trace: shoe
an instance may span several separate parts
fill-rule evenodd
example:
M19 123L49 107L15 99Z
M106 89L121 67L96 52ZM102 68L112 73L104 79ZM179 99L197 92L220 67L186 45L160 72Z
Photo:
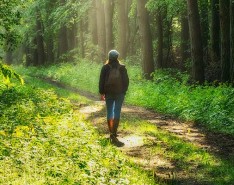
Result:
M124 143L118 140L116 136L113 134L111 134L110 137L110 142L114 145L118 147L120 147L124 146Z

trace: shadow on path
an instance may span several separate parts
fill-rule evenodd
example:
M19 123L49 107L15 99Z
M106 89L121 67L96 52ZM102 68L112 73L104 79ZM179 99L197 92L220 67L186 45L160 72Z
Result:
M154 112L140 107L134 106L124 105L122 109L122 120L124 121L129 120L130 122L134 122L134 120L142 120L152 124L156 128L163 130L181 139L186 142L194 144L205 151L212 153L219 158L227 160L234 166L234 138L230 136L208 132L199 126L193 123L183 122L177 119ZM172 161L156 153L151 149L158 145L163 145L156 137L149 134L136 134L135 130L126 131L120 123L119 140L125 143L124 147L120 148L120 150L132 158L134 162L141 165L144 169L152 171L157 182L161 182L167 184L205 185L216 183L208 177L207 183L203 178L202 182L196 179L196 171L194 177L187 174L186 170L181 167L176 160ZM46 81L59 87L68 89L81 95L86 97L94 102L93 104L79 106L74 108L85 116L87 120L93 123L93 124L101 135L108 137L108 131L106 121L106 114L105 103L98 100L99 97L91 93L67 86L55 81L51 81L51 79L43 79ZM218 166L212 166L209 172L212 178L212 173L217 173L217 169L215 169L220 167ZM193 164L186 163L187 168L190 168ZM199 170L199 167L195 166L194 171ZM170 150L166 145L164 150ZM232 180L234 177L228 177Z

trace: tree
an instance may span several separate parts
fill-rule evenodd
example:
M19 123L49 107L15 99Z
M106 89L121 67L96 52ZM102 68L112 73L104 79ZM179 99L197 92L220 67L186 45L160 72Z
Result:
M0 36L0 46L6 45L5 46L4 48L8 51L8 50L12 50L17 44L19 42L18 37L19 39L19 35L16 29L17 25L20 25L20 20L22 13L20 10L19 6L21 5L21 1L16 0L13 0L9 1L1 1L0 6L0 23L1 27Z
M221 37L221 81L224 82L230 82L230 13L229 15L230 10L229 1L225 1L221 0L219 1L220 15L220 19Z
M38 58L37 56L38 61L37 65L44 65L45 63L46 58L45 57L44 41L43 36L43 28L42 23L41 14L38 8L36 10L36 38L37 48L37 52Z
M138 20L140 34L141 40L141 45L143 58L142 61L143 68L143 72L147 80L151 78L150 74L154 71L154 67L153 52L152 39L149 21L148 14L146 7L145 7L147 0L137 0L137 4Z
M189 29L188 18L188 14L187 9L184 9L184 11L182 11L181 16L181 45L180 43L181 51L181 59L183 66L182 68L184 68L184 65L185 63L185 61L186 63L190 56L190 52L189 43L190 45L189 38Z
M127 9L127 5L128 1L126 0L118 0L116 3L118 14L118 28L118 49L122 58L125 58L127 53L127 34L128 20Z
M199 15L198 6L197 0L187 0L188 13L189 21L190 39L191 43L191 47L192 65L192 77L195 82L203 83L205 79L204 78L204 72L203 53L202 40L200 24L200 19Z
M230 79L233 84L234 80L234 1L232 0L230 0L230 33L231 31L230 36L231 34L230 44L231 48L230 53Z
M208 17L209 9L209 4L208 0L199 0L200 14L201 27L202 39L204 53L202 54L207 55L208 48L209 34L209 21Z
M211 21L210 34L211 52L211 58L213 63L217 65L219 65L218 63L220 59L220 26L219 9L219 0L211 0Z
M96 9L97 25L97 29L98 43L100 55L100 58L105 58L106 54L106 35L105 22L104 5L102 1L103 0L96 0Z
M113 17L114 5L114 1L112 0L107 0L109 1L105 1L104 5L105 11L105 20L106 36L106 48L108 52L110 50L113 49L114 45L113 26Z
M156 62L157 66L158 69L163 68L163 19L161 13L161 9L158 9L157 16L157 36L158 40L157 49L157 58Z
M96 14L97 16L96 9L96 0L93 0L92 3L91 7L89 11L89 30L91 34L91 39L93 44L96 45L98 44L97 27L97 18Z

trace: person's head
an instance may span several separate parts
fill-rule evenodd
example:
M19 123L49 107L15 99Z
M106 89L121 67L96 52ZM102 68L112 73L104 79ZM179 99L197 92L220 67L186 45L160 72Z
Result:
M118 51L114 50L110 50L108 54L108 59L114 61L112 60L117 60L119 55Z

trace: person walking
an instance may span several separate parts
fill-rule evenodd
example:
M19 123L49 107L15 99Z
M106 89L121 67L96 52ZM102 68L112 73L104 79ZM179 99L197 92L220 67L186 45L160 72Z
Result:
M117 138L117 131L119 124L122 105L129 85L129 79L126 67L122 64L120 62L118 59L119 55L118 51L114 50L110 50L108 54L108 58L107 62L103 66L101 70L99 82L99 92L103 101L104 99L106 103L107 117L107 122L110 134L110 139L111 143L119 147L124 145L124 143L120 142Z

